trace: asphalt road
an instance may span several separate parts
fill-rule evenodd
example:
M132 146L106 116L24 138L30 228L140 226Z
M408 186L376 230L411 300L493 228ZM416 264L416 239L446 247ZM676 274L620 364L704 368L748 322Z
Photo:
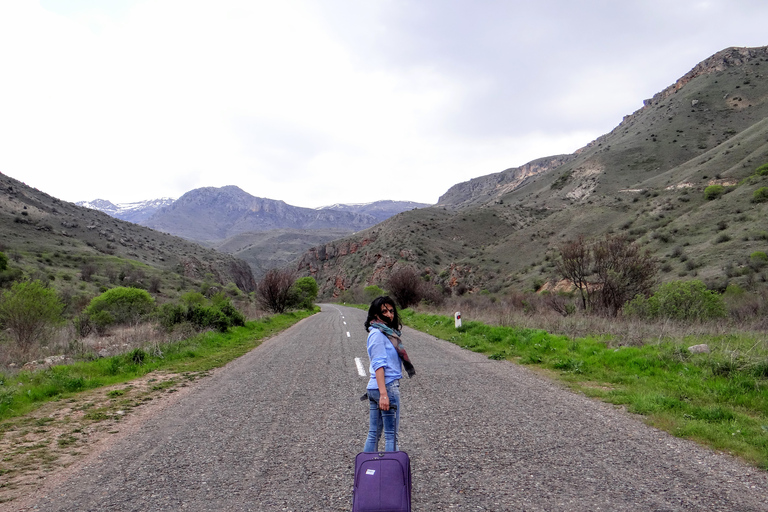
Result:
M768 511L768 475L730 458L660 432L617 409L570 392L512 363L492 360L407 328L402 336L418 374L402 382L401 448L411 454L413 473L413 509L417 511L468 510L477 511ZM354 358L361 358L367 370L363 311L325 304L322 313L304 320L226 367L116 444L36 503L35 511L351 511L354 455L362 450L367 429L367 405L359 400L368 378L360 376Z

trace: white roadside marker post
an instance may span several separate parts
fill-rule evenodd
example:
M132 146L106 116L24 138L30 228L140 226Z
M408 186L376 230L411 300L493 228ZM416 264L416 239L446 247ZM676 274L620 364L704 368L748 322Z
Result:
M457 329L461 327L461 316L460 312L456 312L455 315L455 328Z

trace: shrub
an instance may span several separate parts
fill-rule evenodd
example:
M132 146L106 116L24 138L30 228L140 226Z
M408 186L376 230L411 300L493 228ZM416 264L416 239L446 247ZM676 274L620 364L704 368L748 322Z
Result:
M227 331L230 325L230 321L224 313L215 307L198 306L194 306L187 312L187 317L192 324L201 329L212 327L222 332Z
M2 252L0 252L0 271L2 271L6 270L8 263L8 257Z
M231 326L245 326L245 316L232 305L229 298L222 293L220 293L211 298L211 304L207 304L207 300L202 304L195 301L190 305L166 303L161 306L157 313L157 318L160 325L169 331L176 325L185 322L189 322L195 327L200 330L211 328L224 332Z
M103 327L113 323L122 324L134 323L153 311L155 306L154 300L147 291L138 288L119 287L108 290L92 300L85 310L97 326L101 322ZM106 314L113 318L111 322L105 323L109 318Z
M643 318L655 319L659 318L679 320L706 320L726 317L726 309L722 296L713 291L707 289L703 282L696 280L689 281L676 281L662 284L652 296L647 299L641 296L637 296L625 306L624 311L628 316L637 316Z
M749 266L755 270L758 270L768 264L768 256L765 252L759 251L755 251L750 255Z
M756 176L768 176L768 163L764 164L757 168L754 174Z
M228 320L231 326L245 326L245 317L231 302L230 298L222 293L218 293L211 300L213 306L224 314Z
M761 187L754 192L752 200L753 203L758 203L768 201L768 187Z
M160 325L169 331L176 325L186 321L187 308L181 304L165 303L158 309L157 316Z
M364 288L363 291L365 295L364 303L370 303L376 298L381 296L388 295L383 289L376 285L372 285Z
M722 195L725 191L725 187L721 185L711 185L706 187L704 193L705 199L712 200L716 199Z
M318 294L318 286L314 278L310 277L304 277L297 279L291 288L291 302L293 306L302 309L311 310L313 307Z
M15 283L10 290L5 291L0 298L0 322L9 329L19 348L26 352L35 342L46 341L51 335L55 327L63 322L62 313L65 306L54 290L45 287L40 281L24 281Z

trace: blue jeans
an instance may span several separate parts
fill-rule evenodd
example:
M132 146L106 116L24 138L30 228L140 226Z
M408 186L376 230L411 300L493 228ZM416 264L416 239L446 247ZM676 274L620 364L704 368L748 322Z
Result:
M385 386L389 397L390 407L389 411L383 411L378 408L378 401L380 397L379 389L367 390L369 398L370 411L369 422L369 432L365 443L364 452L377 452L379 440L383 430L385 441L385 451L398 451L398 440L399 422L401 406L400 402L399 379Z

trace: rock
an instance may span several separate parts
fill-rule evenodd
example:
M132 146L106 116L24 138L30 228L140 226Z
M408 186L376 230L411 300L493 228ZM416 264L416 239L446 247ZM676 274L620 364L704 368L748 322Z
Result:
M105 348L103 349L101 349L98 353L99 357L104 358L108 357L110 356L110 352Z
M693 107L699 103L699 102L700 101L695 99L691 101L691 106Z
M710 350L707 344L698 344L700 345L696 345L688 347L689 352L692 353L710 353Z

